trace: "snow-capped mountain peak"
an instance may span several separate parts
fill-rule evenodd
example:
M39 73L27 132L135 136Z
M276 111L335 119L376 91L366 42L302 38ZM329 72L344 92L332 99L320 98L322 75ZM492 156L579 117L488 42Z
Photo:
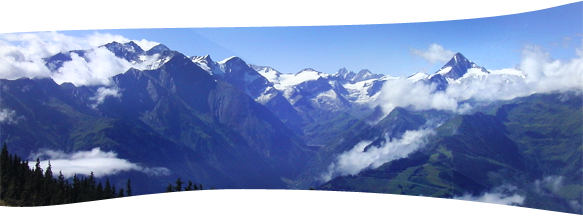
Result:
M229 57L223 60L218 62L219 64L234 63L238 63L242 62L245 63L242 59L236 56L232 56L230 57Z
M380 78L384 76L383 74L373 74L370 70L366 69L362 69L362 70L358 72L355 77L349 80L352 82L358 82L372 79L376 79Z
M349 71L345 68L342 68L334 75L340 77L342 79L348 80L354 78L355 75L356 77L356 73Z
M349 72L346 68L342 67L344 68L339 69L339 71L335 74L341 75L341 76Z
M310 68L305 68L303 69L297 73L296 74L296 75L301 73L304 72L312 72L323 73L315 70L316 69Z
M282 73L270 67L266 66L249 65L252 68L264 77L270 82L274 84L279 83L279 78L282 74Z
M113 42L106 44L100 47L104 47L113 52L116 56L128 59L128 55L142 54L144 51L142 48L132 41L131 41L127 43L121 43L114 41Z
M132 41L129 42L124 44L124 46L126 49L126 50L139 53L143 53L144 52L143 49L134 42Z
M210 68L214 62L211 58L210 55L206 55L204 56L192 56L191 59L193 62L199 64L200 67L208 71L210 71Z
M147 51L146 52L147 55L151 55L163 53L165 51L172 51L168 47L162 44L158 44Z
M244 73L248 72L252 70L244 60L238 57L234 56L233 56L218 62L217 61L218 67L222 73ZM254 73L247 73L246 75L250 74L253 75L257 75ZM216 73L218 71L212 70Z
M458 52L439 70L434 74L430 76L430 78L438 74L443 76L448 82L457 80L462 77L467 73L469 69L476 68L485 73L490 73L486 69L482 67L467 59L465 56Z
M352 71L349 71L345 68L341 68L337 73L332 76L339 78L348 82L354 83L371 79L376 79L380 78L385 75L379 74L374 74L369 70L367 69L363 69L356 73Z

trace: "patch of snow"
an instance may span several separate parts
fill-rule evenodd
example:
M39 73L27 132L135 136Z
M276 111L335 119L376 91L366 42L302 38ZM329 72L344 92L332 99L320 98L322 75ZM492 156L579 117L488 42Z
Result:
M195 64L196 64L201 68L212 75L213 74L211 68L205 63L201 63L195 62Z
M395 77L387 75L384 76L378 79L381 80L392 80L399 79L399 77Z
M467 71L464 75L456 80L451 79L447 78L446 79L450 84L453 83L460 83L463 81L468 81L465 79L475 79L480 80L489 75L491 73L483 72L481 68L471 68L467 70Z
M206 56L195 56L191 57L191 59L195 64L208 73L212 75L214 75L217 70L213 70L212 65L214 64L211 59L211 64L209 64L209 55L204 55Z
M368 80L362 81L353 83L353 84L349 83L342 85L348 90L362 90L364 88L365 84L369 84L375 81L377 79L370 79Z
M339 97L337 96L336 92L333 92L335 91L331 89L327 91L321 93L316 96L316 99L320 99L320 100L324 98L330 98L335 99Z
M270 82L274 84L278 84L279 82L279 78L278 73L277 71L270 68L263 68L261 69L256 71L263 76Z
M152 70L160 68L160 67L171 59L171 57L167 57L169 56L165 57L160 59L158 59L150 64L151 65L148 65L147 69Z
M449 67L445 67L440 70L437 72L435 73L438 74L443 74L441 75L448 73L452 68L450 65Z
M132 46L126 46L125 49L130 52L135 53L136 52L134 47Z
M368 90L373 84L378 79L370 79L364 81L356 82L352 84L348 83L343 85L347 90L349 93L349 95L345 97L352 102L361 104L366 103L372 101L372 96L368 96Z
M255 101L263 105L268 102L277 95L277 91L272 87L266 87L266 88L262 94L255 99Z
M408 77L407 79L415 82L421 80L427 79L430 76L427 74L422 72L418 72Z
M313 71L302 71L302 72L295 74L283 74L279 76L279 80L278 84L274 84L278 90L282 90L288 87L297 85L307 81L316 80L321 77L325 78L329 76L327 74L323 74L319 72Z
M224 64L230 60L237 57L238 56L233 56L229 57L221 61L220 61L216 63L223 64Z

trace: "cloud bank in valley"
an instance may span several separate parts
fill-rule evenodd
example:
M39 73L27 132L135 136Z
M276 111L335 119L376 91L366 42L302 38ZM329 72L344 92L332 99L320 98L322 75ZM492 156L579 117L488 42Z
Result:
M86 85L111 85L109 78L124 72L131 67L144 68L139 65L134 65L124 60L117 57L111 52L104 48L96 48L99 46L115 41L123 43L133 41L143 49L147 50L160 43L144 40L131 40L119 35L105 34L95 32L91 35L84 37L74 37L55 32L40 32L42 33L10 34L4 34L0 35L0 78L7 79L17 79L22 77L37 78L50 77L58 83L71 82L77 86ZM67 52L73 50L81 50L93 48L95 49L86 54L87 60L81 57L75 53L71 53L72 61L65 62L62 67L54 72L52 72L46 67L43 59L62 52Z
M453 111L457 110L458 106L457 100L453 97L445 93L441 92L432 93L436 90L436 85L427 85L420 81L416 82L401 78L397 79L389 80L384 83L379 96L373 105L380 105L386 114L390 113L395 107L411 107L417 110L426 110L430 109L447 110Z
M434 134L434 130L430 129L420 129L422 130L410 131L406 131L400 139L386 137L380 146L371 145L374 141L362 141L357 144L350 150L344 152L335 158L337 159L327 167L327 171L321 174L317 179L321 181L326 182L338 176L355 175L366 169L373 169L377 168L385 163L398 159L407 157L409 154L414 152L421 148L425 145L427 136Z
M117 158L117 154L114 151L106 152L97 147L89 151L79 151L71 153L66 153L62 151L48 150L42 150L37 153L33 154L29 157L29 167L34 168L37 158L41 159L40 164L41 168L47 168L50 161L53 173L53 175L58 175L59 171L63 174L65 178L73 177L76 174L90 175L92 171L95 177L102 177L119 173L125 171L139 171L147 174L151 176L162 176L171 174L169 169L162 167L149 168L129 161L124 159Z
M463 196L444 199L437 201L430 197L420 196L414 200L401 203L401 207L397 209L400 212L405 214L426 215L529 215L517 207L522 204L525 198L517 194L514 194L510 196L500 193L493 192L495 193L486 193L480 196L463 195Z
M432 109L453 111L459 113L464 113L471 108L467 105L458 105L460 101L472 99L478 101L486 101L507 100L539 93L575 91L580 92L583 88L583 49L576 48L577 57L567 61L555 60L539 46L530 45L523 48L521 61L517 69L492 70L490 74L483 75L472 69L465 76L450 84L445 91L435 91L435 85L429 85L418 82L413 83L401 78L385 82L376 101L371 103L372 106L379 105L387 116L395 107L410 107L416 110L427 110Z
M502 185L492 189L492 191L484 193L478 196L473 196L469 194L464 194L466 195L454 197L454 199L464 200L469 201L481 202L498 204L507 205L521 205L524 203L525 197L517 193L516 194L517 187L510 185Z

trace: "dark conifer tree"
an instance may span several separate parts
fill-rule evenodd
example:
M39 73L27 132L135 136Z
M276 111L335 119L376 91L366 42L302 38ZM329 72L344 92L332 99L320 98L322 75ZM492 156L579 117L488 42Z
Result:
M56 185L55 184L52 172L52 167L49 160L47 169L46 170L44 174L44 179L42 182L42 192L40 193L43 200L42 205L48 205L50 204L53 197L54 197Z
M130 179L127 180L126 189L126 196L132 196L132 191L131 186Z
M65 181L64 176L60 170L59 172L59 176L56 178L58 179L57 182L59 188L63 188L65 185Z
M6 143L4 143L2 148L0 151L0 199L6 198L6 194L8 186L9 178L11 178L11 174L7 173L12 169L11 166L11 161L9 157L9 153L8 152Z
M110 206L118 206L119 202L118 198L117 200L118 194L119 193L115 190L115 186L113 183L111 186L111 192L109 194L111 197L111 202Z
M104 199L108 199L112 198L111 194L112 190L111 185L108 177L106 180L103 196L102 198Z
M48 166L44 174L45 179L47 180L51 180L53 178L52 167L49 159L48 164Z
M115 206L117 207L126 206L128 205L125 200L126 200L125 193L124 189L122 187L120 190L119 188L119 193L117 195L117 201L116 199L117 204Z
M0 196L3 202L12 206L38 206L53 205L69 203L83 202L108 198L123 197L126 192L128 196L132 194L131 186L129 178L126 187L125 191L122 187L117 193L114 185L110 185L108 178L105 190L101 182L96 185L96 181L93 171L88 177L82 176L74 175L70 183L60 170L57 178L53 177L52 168L50 161L45 171L40 167L40 160L38 157L34 168L30 168L28 160L23 161L16 155L10 155L5 144L0 151Z
M103 199L104 191L103 186L101 182L100 181L97 185L95 194L95 198L96 200L100 200Z

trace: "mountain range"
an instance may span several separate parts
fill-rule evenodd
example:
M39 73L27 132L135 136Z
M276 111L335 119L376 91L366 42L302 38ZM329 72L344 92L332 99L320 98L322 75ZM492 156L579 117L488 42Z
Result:
M44 151L60 151L64 153L98 150L116 153L116 157L137 164L140 169L108 176L120 186L126 177L132 177L135 195L161 192L167 184L179 177L217 188L258 189L314 189L403 194L465 199L486 194L523 197L515 205L581 214L583 187L582 181L582 97L579 91L537 94L505 100L491 101L469 99L458 101L474 107L468 111L461 112L438 109L419 109L412 106L399 106L387 111L378 102L384 91L390 91L384 83L405 80L411 83L431 86L434 94L445 93L451 85L467 88L493 75L504 75L501 84L509 84L525 78L524 74L493 73L457 53L439 70L432 74L416 73L404 78L372 73L366 69L355 72L342 68L330 75L308 67L296 73L282 73L271 67L249 64L239 57L232 57L216 62L209 56L187 56L161 44L145 51L133 42L124 43L112 42L93 49L62 52L43 59L50 71L57 71L77 57L89 60L91 51L105 49L134 66L108 79L110 84L92 85L58 84L51 78L0 79L1 93L0 108L6 116L1 122L0 140L8 144L12 153L31 158Z

